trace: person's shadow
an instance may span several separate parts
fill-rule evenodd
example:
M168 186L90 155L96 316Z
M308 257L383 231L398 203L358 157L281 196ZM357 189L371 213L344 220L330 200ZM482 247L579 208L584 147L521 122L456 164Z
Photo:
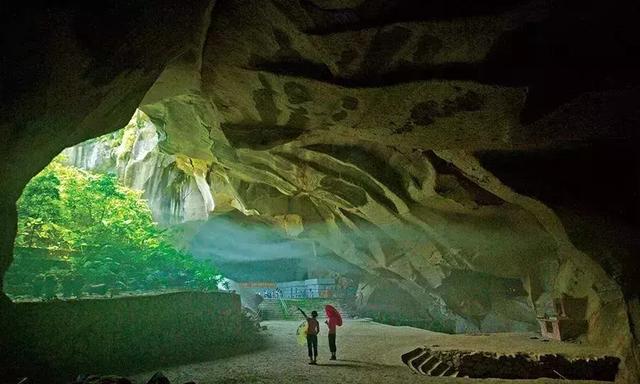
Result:
M325 363L316 365L328 367L339 367L360 368L384 368L391 367L391 365L380 364L378 363L366 362L357 360L343 359L332 361Z
M358 368L366 368L366 366L364 365L350 363L330 362L328 363L317 363L318 366L329 367L339 367Z

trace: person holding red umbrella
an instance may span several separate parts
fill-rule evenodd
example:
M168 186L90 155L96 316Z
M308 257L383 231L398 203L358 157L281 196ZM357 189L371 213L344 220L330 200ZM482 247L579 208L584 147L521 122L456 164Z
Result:
M342 318L340 314L334 307L330 305L325 305L325 312L328 318L325 322L328 327L328 337L329 347L331 354L330 360L336 360L336 350L337 352L336 343L336 327L342 325Z

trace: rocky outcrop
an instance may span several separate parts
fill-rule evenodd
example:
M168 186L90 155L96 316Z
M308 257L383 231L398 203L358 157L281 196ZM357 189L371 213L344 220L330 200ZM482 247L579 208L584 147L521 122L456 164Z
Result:
M63 159L71 165L94 172L115 173L127 187L144 191L143 197L147 200L155 220L163 226L207 219L215 204L208 184L205 178L208 170L203 162L180 155L168 155L159 149L159 134L155 126L143 112L137 110L129 124L122 131L76 145L63 151Z

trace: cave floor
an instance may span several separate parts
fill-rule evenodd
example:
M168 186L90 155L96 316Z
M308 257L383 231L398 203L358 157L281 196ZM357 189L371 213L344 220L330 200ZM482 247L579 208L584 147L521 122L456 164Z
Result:
M569 356L582 357L604 355L606 351L576 343L544 342L539 339L532 339L533 334L513 334L449 335L408 327L397 327L367 321L349 320L337 331L338 361L330 361L325 328L319 338L319 357L317 366L307 365L306 346L297 345L295 334L299 321L274 321L262 322L268 329L262 333L266 340L266 346L256 352L212 361L160 369L174 384L194 381L200 384L221 383L277 383L281 384L306 382L329 383L419 383L423 382L446 383L559 383L568 381L548 379L526 380L479 379L440 377L431 377L415 374L400 361L401 354L419 346L426 346L435 349L451 349L501 352L506 354L518 352L539 353L561 353ZM144 383L154 372L147 372L132 377L138 383ZM571 381L577 383L597 383L594 381Z

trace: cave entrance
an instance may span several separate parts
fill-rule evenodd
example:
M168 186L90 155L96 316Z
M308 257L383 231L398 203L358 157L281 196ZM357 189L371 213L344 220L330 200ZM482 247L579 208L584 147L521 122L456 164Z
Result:
M66 149L27 184L18 202L18 231L14 245L14 260L4 279L4 292L14 301L26 301L117 296L182 290L216 291L224 279L210 260L197 260L179 244L182 233L168 225L188 219L206 219L215 205L206 180L206 168L196 160L179 158L161 153L158 148L160 133L146 114L138 109L127 126L120 130L85 142Z

